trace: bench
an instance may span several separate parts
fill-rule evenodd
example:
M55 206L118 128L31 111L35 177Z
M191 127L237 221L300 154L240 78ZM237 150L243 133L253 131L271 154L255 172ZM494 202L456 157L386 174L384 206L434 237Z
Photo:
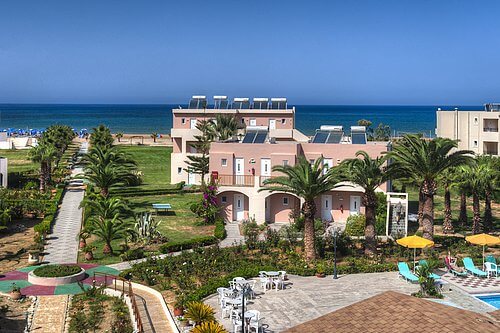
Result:
M171 208L171 205L169 204L152 204L153 208L155 209L157 214L158 214L159 211L162 210L168 213L168 212Z

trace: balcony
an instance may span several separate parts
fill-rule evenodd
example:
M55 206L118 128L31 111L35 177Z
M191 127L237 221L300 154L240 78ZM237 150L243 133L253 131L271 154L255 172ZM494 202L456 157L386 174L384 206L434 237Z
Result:
M253 187L255 184L255 176L251 175L218 175L217 182L219 186L232 186Z

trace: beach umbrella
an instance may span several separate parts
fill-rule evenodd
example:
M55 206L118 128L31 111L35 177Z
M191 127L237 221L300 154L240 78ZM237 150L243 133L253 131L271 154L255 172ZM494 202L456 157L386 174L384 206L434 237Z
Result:
M465 238L469 243L477 245L482 245L483 247L483 266L484 268L485 247L486 246L491 246L495 245L500 244L500 238L498 237L482 233L483 234L471 235L473 236L468 236Z
M405 247L408 248L414 249L413 271L415 272L416 250L417 248L421 249L434 246L434 242L419 236L415 235L411 236L409 236L396 240L396 242L400 245Z

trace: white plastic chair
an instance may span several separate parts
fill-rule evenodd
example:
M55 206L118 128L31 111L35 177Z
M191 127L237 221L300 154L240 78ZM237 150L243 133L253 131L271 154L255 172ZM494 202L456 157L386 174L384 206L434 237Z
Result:
M248 331L256 330L254 331L257 333L258 333L260 328L260 311L256 310L249 310L248 313L252 313L254 314L253 318L252 316L248 325Z
M266 272L262 271L260 272L259 273L259 279L260 285L264 292L266 292L267 288L267 286L271 283L270 279L266 274Z
M484 264L486 269L485 270L488 275L488 277L495 275L497 278L498 276L498 267L496 264L489 262L485 262L485 264Z
M253 300L255 297L255 292L254 290L256 282L255 280L249 280L248 285L250 289L249 294L249 295Z
M273 283L276 288L276 291L278 291L278 289L280 286L283 291L284 287L284 276L280 274L276 279L273 279Z

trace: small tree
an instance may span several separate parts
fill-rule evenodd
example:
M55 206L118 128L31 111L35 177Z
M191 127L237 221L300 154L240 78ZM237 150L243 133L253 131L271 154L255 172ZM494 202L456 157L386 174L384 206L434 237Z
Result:
M156 141L159 135L160 134L156 132L152 132L154 133L150 133L152 134L150 135L154 142L155 144L156 142Z
M123 138L124 134L123 132L117 132L115 135L116 139L117 137L118 142L121 142L121 138Z
M386 141L390 140L391 134L391 129L389 125L386 125L382 123L380 123L376 129L374 131L373 135L373 139L376 141Z
M205 177L209 172L209 152L211 143L214 138L213 123L206 120L202 120L197 123L196 128L201 131L201 135L194 136L197 141L191 145L196 151L197 155L188 155L186 163L188 166L185 170L189 173L199 174L201 177L201 182L203 186L205 183Z

